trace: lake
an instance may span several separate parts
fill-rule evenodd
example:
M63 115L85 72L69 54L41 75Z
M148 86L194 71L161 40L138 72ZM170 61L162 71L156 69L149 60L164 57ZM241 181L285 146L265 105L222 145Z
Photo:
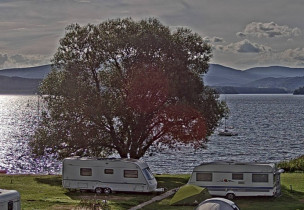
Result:
M304 96L296 96L286 94L282 95L228 95L220 97L226 101L230 109L230 117L226 122L229 127L233 127L240 135L231 137L219 136L215 134L210 137L206 149L202 149L195 151L188 147L184 147L173 150L164 149L163 151L159 152L150 151L143 159L150 165L151 169L154 173L188 173L192 171L193 167L201 163L206 162L220 160L243 161L250 162L254 161L263 162L278 162L284 160L288 160L303 155L304 141ZM9 95L0 95L0 169L6 169L9 173L54 174L61 173L61 166L60 161L56 161L54 157L50 156L42 158L36 158L32 157L29 151L27 143L38 123L38 96Z

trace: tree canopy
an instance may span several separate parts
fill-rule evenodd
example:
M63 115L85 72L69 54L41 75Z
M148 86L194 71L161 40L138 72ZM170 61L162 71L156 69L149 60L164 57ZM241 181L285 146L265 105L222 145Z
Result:
M47 111L43 115L41 124L30 143L34 153L41 155L47 151L57 153L62 157L73 155L102 157L116 152L122 157L141 158L152 144L160 144L173 146L177 143L191 143L195 146L201 146L215 129L225 110L225 105L218 100L218 95L211 89L203 84L202 75L208 71L208 63L211 57L211 47L197 34L186 28L179 28L172 30L153 18L137 21L130 18L107 20L97 25L89 24L85 26L74 24L67 26L65 35L60 41L60 45L52 60L53 67L52 71L42 83L40 90L47 105Z

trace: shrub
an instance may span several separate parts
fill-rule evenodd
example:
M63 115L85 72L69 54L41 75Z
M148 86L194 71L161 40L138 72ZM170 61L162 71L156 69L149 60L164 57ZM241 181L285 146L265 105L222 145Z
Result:
M283 169L287 172L294 172L299 171L304 172L304 155L301 156L295 159L288 161L283 161L279 163L278 162L278 167Z

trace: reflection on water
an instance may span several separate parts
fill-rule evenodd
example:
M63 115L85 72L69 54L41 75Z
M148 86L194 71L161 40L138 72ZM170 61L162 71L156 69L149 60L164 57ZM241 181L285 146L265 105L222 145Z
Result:
M276 162L286 159L290 159L303 154L302 149L304 146L304 132L303 128L304 116L304 96L282 95L226 95L226 101L231 111L231 115L227 122L228 126L233 126L239 135L231 137L226 137L215 135L211 136L206 150L193 151L191 148L180 148L180 150L165 150L159 153L151 153L143 158L148 162L153 172L158 173L189 173L197 165L203 162L221 160ZM28 140L33 133L38 121L38 115L37 96L26 96L0 95L0 169L6 169L10 173L60 173L61 169L60 162L54 161L54 157L48 157L37 159L31 157L27 144Z
M60 173L60 168L58 162L54 161L52 157L38 158L31 157L28 146L28 140L33 133L38 123L38 96L10 95L0 95L0 170L6 170L10 173Z

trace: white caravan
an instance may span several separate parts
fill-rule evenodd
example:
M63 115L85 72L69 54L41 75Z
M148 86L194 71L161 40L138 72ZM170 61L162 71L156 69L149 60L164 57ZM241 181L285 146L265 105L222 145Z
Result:
M132 159L117 159L113 158L105 159L89 158L71 157L63 160L62 179L63 188L86 190L92 190L98 193L104 193L108 194L114 191L148 192L162 191L164 189L157 189L157 182L148 166L144 161Z
M21 209L20 194L15 190L8 190L0 189L0 209L3 210L19 210Z
M280 182L280 174L285 171L282 169L278 170L275 166L275 164L251 163L218 162L213 162L209 163L205 163L195 167L188 182L188 183L207 188L210 194L214 196L225 196L229 199L232 199L236 196L276 196L280 195L281 191Z

